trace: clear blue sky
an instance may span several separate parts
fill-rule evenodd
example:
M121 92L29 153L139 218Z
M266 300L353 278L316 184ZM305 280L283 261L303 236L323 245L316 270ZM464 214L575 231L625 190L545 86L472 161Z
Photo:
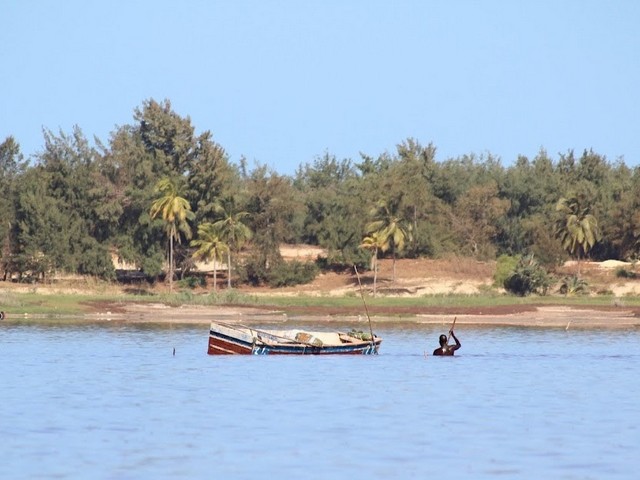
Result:
M640 2L633 0L438 1L318 0L237 0L219 1L113 0L5 0L0 10L0 141L13 134L27 157L43 148L42 128L69 133L77 124L90 140L95 135L106 143L115 126L133 123L133 110L147 99L169 99L178 115L190 116L198 134L208 129L236 163L242 155L287 175L325 153L358 161L360 151L372 156L395 151L396 145L409 137L437 146L437 161L470 153L496 155L508 166L521 154L533 158L542 146L556 160L557 153L592 148L612 161L622 157L628 166L640 165Z

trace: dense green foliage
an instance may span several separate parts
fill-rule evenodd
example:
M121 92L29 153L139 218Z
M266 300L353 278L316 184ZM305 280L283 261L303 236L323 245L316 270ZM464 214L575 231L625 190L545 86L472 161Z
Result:
M532 255L528 255L520 258L513 271L504 281L504 288L508 291L519 296L526 296L532 294L536 294L545 295L551 285L552 280L548 273L537 261Z
M569 275L571 276L566 276L560 281L559 292L564 295L580 295L589 293L589 287L587 282L583 279L576 275Z
M282 243L305 243L322 247L328 252L321 266L329 268L375 267L375 258L438 257L454 254L492 261L503 254L513 258L531 255L546 269L569 257L601 259L636 259L640 245L640 168L628 168L622 160L611 161L588 149L577 157L572 150L552 160L543 149L533 158L507 159L509 167L490 154L436 160L437 148L409 138L398 144L395 152L340 160L328 153L300 166L293 176L281 175L260 164L249 170L244 158L235 166L209 131L197 135L190 119L174 112L169 101L148 100L133 111L133 123L115 128L106 144L96 140L92 147L77 126L71 133L44 131L44 148L27 162L13 136L0 143L0 205L4 214L0 225L0 269L4 278L43 279L60 271L114 279L113 258L127 261L150 278L160 278L174 269L181 279L194 267L194 258L223 260L237 271L238 279L258 283L290 284L306 280L316 269L299 265L284 268L278 247ZM173 220L161 210L171 201L177 201L184 214ZM189 232L198 233L189 242Z
M318 273L316 265L312 263L305 263L297 261L281 262L269 270L269 275L266 280L268 284L274 287L282 287L308 283L314 279Z
M503 254L498 257L496 261L496 265L493 280L494 278L494 286L499 287L504 287L506 281L515 271L519 261L520 257L516 256L512 256Z

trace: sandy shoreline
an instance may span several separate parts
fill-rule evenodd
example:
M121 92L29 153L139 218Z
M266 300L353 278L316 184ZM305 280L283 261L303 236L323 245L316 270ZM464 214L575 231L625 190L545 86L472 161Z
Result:
M480 311L459 310L436 311L398 312L391 314L383 312L371 312L371 321L375 324L409 323L431 325L448 325L455 316L458 326L490 326L579 329L633 329L640 328L640 318L638 309L621 307L617 308L598 308L559 306L527 306L508 309L503 307L485 308ZM263 308L240 306L185 306L173 307L162 304L132 304L105 305L93 312L73 317L80 321L141 323L206 324L216 320L232 323L297 323L323 326L333 323L351 323L355 325L367 323L367 317L359 312L324 313L320 310L309 313L287 312ZM16 312L7 313L7 320L36 320L40 318L52 318L52 316L36 315L22 315Z

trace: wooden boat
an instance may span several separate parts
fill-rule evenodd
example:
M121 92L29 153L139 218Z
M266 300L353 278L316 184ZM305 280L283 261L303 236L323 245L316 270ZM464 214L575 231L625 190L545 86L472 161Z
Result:
M225 354L252 354L256 355L277 354L310 355L343 354L377 354L382 339L374 335L372 340L371 335L353 331L349 333L335 332L305 331L296 329L284 330L265 330L237 324L230 324L211 322L208 346L208 354L212 355Z

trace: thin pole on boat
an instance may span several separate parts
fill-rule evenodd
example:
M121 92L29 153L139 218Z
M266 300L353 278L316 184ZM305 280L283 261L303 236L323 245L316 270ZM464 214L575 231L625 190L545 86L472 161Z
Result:
M361 297L364 305L365 310L368 320L370 331L372 347L375 353L377 353L377 348L375 345L374 336L372 328L371 320L368 309L365 299L361 282L358 270L356 265L354 263L354 270L356 274L360 290Z

